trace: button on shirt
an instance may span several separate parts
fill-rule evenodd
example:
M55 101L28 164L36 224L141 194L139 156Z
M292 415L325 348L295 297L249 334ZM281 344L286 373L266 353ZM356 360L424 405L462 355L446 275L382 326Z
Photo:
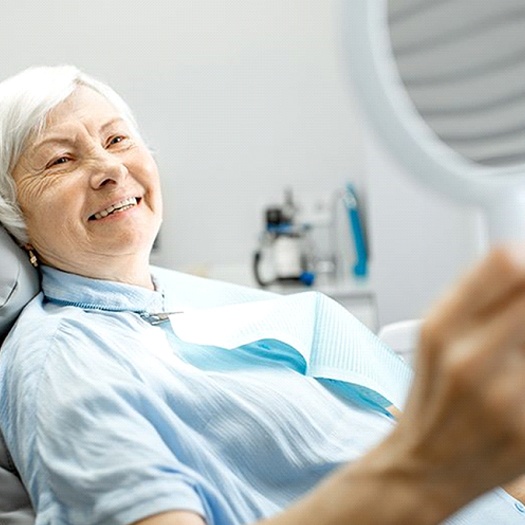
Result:
M90 279L43 268L43 292L25 310L4 347L0 361L0 426L36 508L38 524L126 524L166 510L191 510L203 516L208 524L223 525L244 524L272 515L306 492L337 466L359 457L388 433L394 422L382 412L360 407L332 391L330 384L305 376L264 354L255 342L232 351L212 346L189 344L179 339L167 323L149 323L147 313L158 312L177 301L176 279L164 287L164 293L118 283ZM523 515L512 498L499 489L458 515L452 523L479 524L479 515L493 523L522 523Z

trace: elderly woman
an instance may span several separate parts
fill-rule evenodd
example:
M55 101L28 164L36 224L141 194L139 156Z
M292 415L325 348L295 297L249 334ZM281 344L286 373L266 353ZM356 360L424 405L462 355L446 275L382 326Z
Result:
M414 384L403 414L396 425L384 398L370 387L308 377L294 359L294 349L277 339L257 340L228 351L219 344L186 342L161 313L182 302L169 274L152 276L148 256L161 222L162 203L156 163L140 136L128 107L110 88L70 67L32 68L0 84L0 221L41 269L42 291L26 308L4 344L0 358L0 427L35 508L37 524L225 525L255 523L296 525L437 523L492 488L517 478L525 469L525 326L525 247L497 249L473 271L437 307L424 327ZM522 484L517 480L507 490L494 489L450 519L450 523L522 523ZM326 305L327 319L318 323L326 333L333 329L335 316L354 324L352 317ZM402 364L391 366L394 381L407 381ZM370 334L367 355L383 355Z

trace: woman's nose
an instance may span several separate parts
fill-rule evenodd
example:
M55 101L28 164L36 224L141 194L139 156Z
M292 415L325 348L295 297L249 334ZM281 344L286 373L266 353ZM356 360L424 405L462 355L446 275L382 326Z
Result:
M91 184L96 189L109 184L118 184L127 176L128 172L126 167L122 160L113 154L105 150L102 152L97 154L92 163L91 170Z

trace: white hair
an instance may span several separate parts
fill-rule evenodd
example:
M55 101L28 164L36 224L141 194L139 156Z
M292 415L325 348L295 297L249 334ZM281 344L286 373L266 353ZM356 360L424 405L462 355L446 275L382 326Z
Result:
M21 245L28 243L28 234L23 216L17 201L16 188L12 175L12 171L17 163L26 145L27 140L32 134L43 131L47 115L52 109L69 97L78 86L87 86L105 97L117 110L132 129L138 133L136 122L130 109L121 97L107 85L88 76L75 67L67 66L46 66L29 68L7 79L0 83L0 222Z

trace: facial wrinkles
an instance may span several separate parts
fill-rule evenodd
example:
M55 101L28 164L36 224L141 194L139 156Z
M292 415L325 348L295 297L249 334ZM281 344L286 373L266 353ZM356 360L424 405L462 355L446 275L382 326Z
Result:
M64 172L56 172L47 174L45 168L41 167L40 162L36 162L33 156L28 151L20 160L13 174L15 180L17 193L17 199L23 214L29 221L35 214L43 200L49 203L53 203L67 188L64 184L74 184L75 180L66 178L68 174ZM63 183L59 183L61 178Z
M12 171L17 189L17 196L26 222L30 243L37 253L41 262L71 272L104 278L116 278L130 281L150 282L147 258L152 242L161 220L162 203L157 168L153 158L140 137L101 96L87 89L80 89L49 113L45 128L28 139L25 150ZM67 159L62 164L53 162L63 156ZM113 214L113 218L102 216L106 213ZM114 140L118 136L124 140Z
M23 157L19 163L20 167L27 172L26 175L36 179L41 177L48 186L59 175L72 171L77 168L79 164L95 167L97 163L101 162L101 157L112 152L118 154L131 149L136 145L128 131L123 129L109 129L104 136L94 136L87 131L83 133L77 133L77 137L73 140L57 138L55 145L44 144L41 146L37 144L34 149L25 152ZM104 151L106 147L105 143L111 136L120 134L128 137L122 145L118 144L113 145L111 152ZM48 166L49 163L63 156L69 160L63 164L58 164L54 166ZM24 178L20 177L20 181Z
M23 155L19 161L13 173L17 194L18 201L24 213L29 213L32 207L25 203L35 202L45 191L53 190L53 181L49 178L42 176L43 171L30 157Z
M60 152L82 151L88 159L99 145L104 146L107 139L113 134L121 134L131 137L132 133L126 121L117 113L111 114L105 117L105 121L101 124L86 108L75 108L71 111L68 121L64 122L60 116L54 114L53 109L48 116L45 127L41 132L31 137L29 142L33 143L32 150L34 156L39 159L42 169L45 169L49 161ZM68 104L67 100L62 104Z

